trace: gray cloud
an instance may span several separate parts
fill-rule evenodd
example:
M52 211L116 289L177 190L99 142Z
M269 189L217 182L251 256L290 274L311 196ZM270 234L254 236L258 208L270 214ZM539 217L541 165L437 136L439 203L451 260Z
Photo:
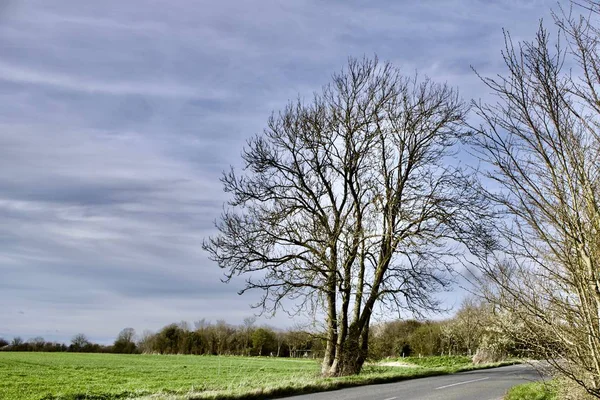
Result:
M510 30L515 40L530 38L540 17L547 17L554 0L442 1L405 2L389 1L231 1L101 1L40 1L12 2L0 12L0 201L0 336L44 336L48 339L67 340L80 330L97 340L110 341L124 326L153 330L173 321L224 318L236 324L252 312L248 305L257 299L254 295L239 297L235 294L242 283L220 284L221 273L199 248L226 199L218 181L221 170L240 163L239 152L250 135L261 131L268 115L298 95L307 98L345 64L347 57L377 54L411 74L415 71L460 87L464 97L487 97L486 90L470 70L471 64L486 75L501 71L502 26ZM294 322L280 315L271 324L287 326Z

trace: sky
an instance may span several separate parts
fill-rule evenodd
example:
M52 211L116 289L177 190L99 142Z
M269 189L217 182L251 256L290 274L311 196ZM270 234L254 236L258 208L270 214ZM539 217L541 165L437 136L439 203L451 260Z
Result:
M155 331L172 322L223 319L237 325L254 312L250 307L256 295L237 296L244 280L222 284L222 272L201 249L202 239L214 232L213 224L227 199L218 180L223 170L240 165L240 152L248 138L263 130L270 113L298 96L308 98L346 64L348 57L374 56L392 63L407 74L418 73L458 87L463 98L489 98L488 91L471 70L471 65L486 77L504 72L500 51L503 45L502 27L509 31L515 41L532 39L540 18L550 21L551 0L426 0L422 1L294 0L277 1L107 0L0 0L0 287L0 338L44 336L47 340L67 341L80 331L96 342L109 343L124 327ZM285 329L295 322L284 314L258 321ZM461 292L446 295L449 303L456 302Z

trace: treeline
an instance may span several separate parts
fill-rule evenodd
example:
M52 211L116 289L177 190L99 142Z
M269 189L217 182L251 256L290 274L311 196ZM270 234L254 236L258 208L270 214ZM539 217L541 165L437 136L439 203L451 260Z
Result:
M323 342L319 337L302 330L294 330L280 331L267 326L255 327L252 320L248 320L244 325L231 325L222 320L218 321L214 324L202 320L195 323L194 329L190 329L186 323L168 325L155 334L144 334L137 343L138 351L143 353L172 354L221 355L262 356L293 357L321 357L324 347Z
M20 337L13 338L10 342L0 337L0 351L14 351L37 352L75 352L98 353L109 353L113 352L113 347L90 342L86 339L84 335L80 334L74 337L71 344L69 345L63 343L48 341L41 337L36 337L25 341ZM79 342L82 338L85 342Z
M40 337L25 341L18 337L9 342L0 338L0 351L59 351L137 354L141 353L152 354L232 355L247 356L303 357L318 358L323 356L325 342L322 336L299 329L279 330L266 326L255 326L255 318L247 318L243 325L231 325L222 320L213 323L202 320L195 322L193 329L185 322L170 324L155 333L147 331L138 336L132 328L122 329L112 345L102 345L90 342L84 334L74 335L70 345L45 341ZM474 356L484 362L498 360L510 355L522 354L523 350L518 344L508 339L504 332L506 321L502 321L503 316L487 304L480 303L472 299L466 299L453 318L442 321L426 321L406 320L381 323L372 327L369 346L369 359L395 358L409 356L458 355Z
M441 321L420 321L412 320L387 322L373 327L369 345L369 355L372 359L393 358L409 356L460 355L472 356L475 363L489 362L495 362L511 356L528 356L528 347L526 343L520 343L510 338L506 331L507 327L512 323L510 314L499 310L488 303L477 301L472 298L467 298L463 303L453 318Z
M78 334L73 337L70 345L46 341L40 337L25 341L19 336L10 341L0 338L0 351L87 352L85 353L157 354L229 355L293 357L321 357L324 348L322 339L318 336L302 330L277 330L267 326L254 326L254 318L248 318L243 325L231 325L222 320L213 323L202 320L195 322L192 330L186 322L170 324L155 333L146 331L138 337L133 328L126 328L121 331L112 345L104 345L93 343L83 334Z

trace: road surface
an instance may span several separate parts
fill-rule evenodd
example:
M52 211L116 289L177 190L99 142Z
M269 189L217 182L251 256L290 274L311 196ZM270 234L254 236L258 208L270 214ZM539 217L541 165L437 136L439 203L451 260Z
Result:
M542 379L539 373L529 365L515 365L491 369L472 371L450 375L413 379L395 383L363 386L332 391L290 397L285 399L300 400L415 400L498 400L503 398L509 388L519 384Z

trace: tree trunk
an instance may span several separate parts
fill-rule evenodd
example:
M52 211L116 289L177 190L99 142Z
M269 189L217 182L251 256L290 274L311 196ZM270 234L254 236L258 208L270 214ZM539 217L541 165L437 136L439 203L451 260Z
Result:
M336 297L336 276L334 268L327 279L327 309L328 313L327 320L327 343L322 364L322 375L329 376L336 354L336 344L338 337L338 331Z
M334 362L336 350L335 349L336 336L330 326L329 330L325 352L324 357L322 364L322 376L330 376L332 366Z
M353 324L350 328L345 339L335 346L336 351L334 360L330 367L325 375L330 376L341 376L356 375L360 373L366 359L367 354L368 332L368 327L361 329L357 326Z
M355 375L360 373L364 364L366 357L366 355L360 343L360 338L349 335L342 349L341 360L338 370L338 375L340 376Z
M337 330L337 324L335 318L335 311L332 312L330 307L330 310L328 320L328 325L327 342L324 357L322 364L322 375L327 376L331 374L330 370L331 370L336 354ZM333 299L333 304L335 304L335 299Z

